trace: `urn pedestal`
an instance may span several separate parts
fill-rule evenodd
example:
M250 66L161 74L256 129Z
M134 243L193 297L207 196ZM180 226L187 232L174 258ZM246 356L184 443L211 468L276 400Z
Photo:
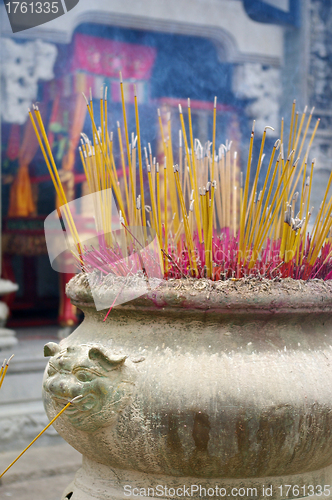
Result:
M223 496L242 498L299 498L319 493L321 487L332 484L332 285L318 280L307 282L288 280L277 282L245 280L221 282L187 279L164 282L159 288L142 297L113 309L104 323L105 311L96 312L86 277L78 274L68 285L67 293L74 304L84 311L85 320L69 337L57 344L52 343L45 345L45 354L50 356L43 383L44 405L51 420L71 398L83 394L81 401L67 410L54 424L60 435L83 455L83 465L62 497L74 500L150 497L165 498L185 496L219 498ZM285 485L296 488L290 492Z

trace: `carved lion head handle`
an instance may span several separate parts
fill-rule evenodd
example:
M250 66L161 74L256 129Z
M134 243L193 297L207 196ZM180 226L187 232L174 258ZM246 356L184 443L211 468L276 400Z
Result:
M124 364L128 356L120 354L116 354L99 345L94 345L89 348L87 352L89 359L96 361L102 368L108 372L120 368ZM61 352L67 353L67 355L71 352L75 351L75 347L68 347L64 350L56 343L52 342L48 342L44 347L44 357L51 357Z

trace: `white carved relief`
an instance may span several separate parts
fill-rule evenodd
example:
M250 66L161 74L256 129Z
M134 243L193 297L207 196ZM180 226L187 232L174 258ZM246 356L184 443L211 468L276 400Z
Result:
M316 0L312 0L309 5L310 25L310 56L308 78L308 86L311 103L318 108L331 110L332 91L331 88L332 72L330 63L332 48L331 39L332 9L331 2Z
M233 90L236 96L242 99L248 99L250 103L246 106L245 110L248 117L256 120L255 129L259 135L263 133L265 126L269 125L275 129L274 135L277 136L280 122L279 112L280 106L279 101L281 93L280 76L280 69L258 63L245 63L235 67L233 82Z
M19 43L7 38L0 38L2 56L0 61L1 79L1 115L4 122L23 124L26 120L28 113L28 109L33 101L37 99L38 83L39 80L50 80L54 77L53 68L57 54L57 49L55 45L38 40L31 42L23 43Z

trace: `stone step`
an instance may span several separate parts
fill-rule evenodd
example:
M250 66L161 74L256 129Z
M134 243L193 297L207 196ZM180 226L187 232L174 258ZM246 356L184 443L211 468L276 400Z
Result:
M3 499L12 497L22 500L29 500L36 499L59 500L65 488L74 478L76 472L81 465L81 455L67 444L63 440L63 444L49 447L31 447L26 452L8 471L0 480L0 498ZM12 452L0 453L0 474L5 470L12 461L16 458L19 452Z
M57 327L49 328L44 327L39 329L30 329L18 330L18 344L5 351L0 351L0 362L14 354L15 355L10 364L0 392L0 452L24 449L47 424L48 420L44 410L41 396L43 376L47 360L43 355L43 348L45 343L57 340ZM51 426L37 441L36 446L42 446L61 443L61 438Z

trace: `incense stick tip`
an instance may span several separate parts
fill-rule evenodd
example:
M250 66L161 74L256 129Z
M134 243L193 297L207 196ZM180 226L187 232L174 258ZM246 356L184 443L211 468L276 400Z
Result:
M294 148L289 154L287 158L287 161L289 161L294 153L295 152Z
M77 396L70 400L69 402L72 403L76 402L82 399L83 397L83 395L78 395L80 396Z

